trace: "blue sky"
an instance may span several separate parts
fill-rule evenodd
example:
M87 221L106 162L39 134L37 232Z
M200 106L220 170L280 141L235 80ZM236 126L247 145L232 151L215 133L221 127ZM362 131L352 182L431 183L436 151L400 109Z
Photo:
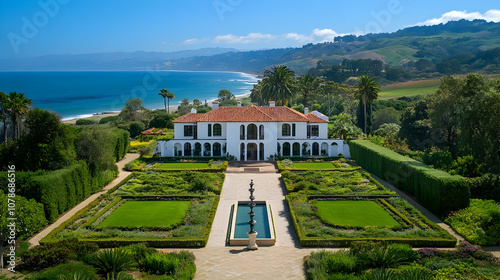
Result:
M209 47L228 47L245 50L285 47L298 47L308 43L330 41L338 34L363 34L371 32L389 32L419 24L436 24L463 18L472 19L479 18L500 22L500 6L498 0L465 1L461 0L350 0L310 0L306 1L286 0L133 0L0 0L0 58L9 58L56 54L73 54L124 51L171 51Z

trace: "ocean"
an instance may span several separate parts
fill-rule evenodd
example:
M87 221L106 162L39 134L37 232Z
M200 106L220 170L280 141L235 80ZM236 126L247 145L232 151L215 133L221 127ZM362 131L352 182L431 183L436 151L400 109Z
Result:
M200 72L178 71L153 71L28 71L0 72L0 90L6 93L13 92L23 92L26 97L31 99L34 107L50 110L59 114L64 120L69 119L90 116L97 113L121 111L127 99L140 97L145 107L151 109L164 108L164 100L158 94L163 87L175 94L175 98L170 100L170 106L177 106L183 98L188 98L191 102L195 99L209 102L217 98L218 92L222 89L228 89L235 95L241 95L248 94L258 80L254 77L247 74L235 72Z

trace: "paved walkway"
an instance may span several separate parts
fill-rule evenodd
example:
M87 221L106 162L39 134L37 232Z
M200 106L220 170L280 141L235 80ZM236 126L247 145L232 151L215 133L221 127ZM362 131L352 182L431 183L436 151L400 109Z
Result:
M69 219L75 214L108 190L115 186L128 176L132 172L124 171L123 169L124 165L129 162L138 158L140 154L127 154L121 161L117 163L119 174L112 182L107 185L100 191L92 195L85 200L74 207L60 216L58 220L47 227L29 239L30 247L33 247L39 245L39 241L64 222Z
M303 257L318 249L314 248L300 248L285 200L286 190L279 173L227 173L211 233L206 248L192 250L196 257L197 272L194 279L306 279L303 267ZM265 200L271 205L276 231L276 245L267 247L262 246L256 251L249 251L243 246L229 246L225 244L231 206L239 200L248 200L249 192L249 183L253 178L255 191L255 200Z

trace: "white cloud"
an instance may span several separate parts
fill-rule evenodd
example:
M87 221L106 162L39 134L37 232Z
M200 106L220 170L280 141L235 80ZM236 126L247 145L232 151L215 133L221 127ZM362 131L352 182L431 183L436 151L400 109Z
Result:
M180 43L183 44L197 44L208 41L209 40L208 38L204 38L200 39L192 38L193 39L188 39Z
M276 36L270 35L272 34L252 33L247 34L249 35L243 36L238 36L231 34L224 35L220 35L216 37L212 40L214 43L231 44L240 44L255 43L264 40L269 40L274 38Z
M439 18L430 19L424 22L418 23L417 22L416 26L428 25L426 26L433 25L444 24L450 21L455 21L463 19L469 20L482 19L487 21L500 22L500 10L492 9L494 10L489 10L483 14L476 12L472 12L470 13L466 11L451 11L444 14Z
M331 29L314 29L311 34L307 35L295 33L290 33L282 35L283 38L289 39L302 43L318 43L330 41L333 41L334 37L339 36L339 34Z

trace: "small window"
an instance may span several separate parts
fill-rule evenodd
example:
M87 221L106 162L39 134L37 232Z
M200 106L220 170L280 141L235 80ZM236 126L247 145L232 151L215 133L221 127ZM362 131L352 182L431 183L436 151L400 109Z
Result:
M212 124L208 124L208 136L211 137L212 135Z
M185 125L184 128L184 136L187 137L193 136L193 126L191 125Z
M292 124L292 136L295 137L296 135L296 124Z
M288 136L292 135L290 133L290 125L288 124L283 124L282 127L282 136Z
M319 135L319 126L317 125L312 125L311 128L311 136L314 137L318 137Z
M213 127L213 135L216 136L221 136L222 134L222 129L220 124L214 124Z

